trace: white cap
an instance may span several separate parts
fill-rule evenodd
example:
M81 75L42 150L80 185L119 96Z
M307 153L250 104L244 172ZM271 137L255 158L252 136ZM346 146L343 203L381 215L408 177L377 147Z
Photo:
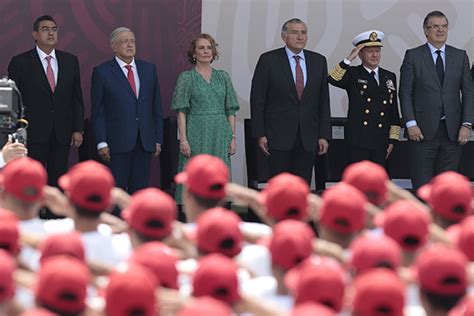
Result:
M371 30L359 34L353 39L352 43L354 46L358 46L360 44L366 44L363 46L376 46L381 47L383 46L382 41L384 37L384 33L380 31L376 30Z

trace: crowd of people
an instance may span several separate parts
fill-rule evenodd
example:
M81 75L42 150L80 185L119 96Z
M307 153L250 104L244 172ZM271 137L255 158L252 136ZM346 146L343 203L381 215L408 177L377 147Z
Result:
M428 43L407 51L402 65L399 91L394 73L379 67L384 33L373 29L355 36L350 54L328 73L325 56L305 49L308 36L307 24L296 18L284 22L281 32L284 47L264 53L259 58L252 81L250 96L252 134L269 160L270 178L264 191L256 191L230 182L230 157L236 150L235 124L239 103L228 73L210 66L219 56L214 38L202 33L193 40L186 55L193 68L178 75L171 108L177 112L179 149L176 197L148 185L152 157L159 156L164 138L158 74L155 65L135 58L136 44L133 31L119 26L109 36L114 58L94 68L92 79L92 122L97 150L103 164L89 159L66 170L70 146L80 147L83 141L83 103L77 57L55 49L59 30L52 16L40 16L33 24L35 48L12 58L8 70L23 96L30 127L28 145L9 142L2 149L0 192L0 315L126 316L249 315L263 316L344 315L363 316L474 316L474 232L473 191L469 179L457 173L462 147L471 135L474 110L474 88L465 51L446 45L449 21L441 11L432 11L422 23ZM328 153L331 131L328 83L348 91L349 111L345 134L349 162L341 181L318 196L309 187L315 155ZM414 195L391 182L384 166L399 139L402 124L412 146ZM257 215L261 223L243 221L235 212L225 208L232 204L250 207ZM178 205L182 205L186 221L178 221ZM403 125L399 119L397 93L400 98ZM361 66L350 66L357 56L362 60Z

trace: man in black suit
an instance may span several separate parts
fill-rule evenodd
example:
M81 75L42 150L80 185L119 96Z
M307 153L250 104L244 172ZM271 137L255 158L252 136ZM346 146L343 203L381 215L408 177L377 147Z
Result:
M326 153L328 149L328 140L331 136L329 96L327 77L327 65L326 58L320 54L304 49L307 42L307 26L301 19L293 18L283 24L281 36L287 46L261 54L252 81L250 101L252 119L251 124L253 137L258 138L259 147L269 157L270 167L270 176L285 172L290 172L303 178L309 183L311 183L312 169L316 153L321 155Z
M79 65L77 57L71 54L55 49L58 39L58 26L51 16L46 15L37 18L33 25L33 37L36 43L35 48L13 57L8 67L8 75L16 84L22 94L26 118L29 122L28 133L28 155L44 164L48 173L48 183L57 187L57 179L67 171L69 152L71 146L79 147L83 140L84 108L80 80Z
M465 50L458 49L446 44L449 26L447 17L441 11L433 11L426 16L423 23L424 32L428 42L416 48L407 50L400 71L400 82L399 95L403 120L406 125L412 151L412 184L415 189L428 182L435 175L445 171L458 169L463 145L469 141L474 120L474 88L469 68L469 61Z
M346 59L340 62L330 73L328 79L329 83L335 86L346 90L349 100L347 121L344 131L349 164L364 160L369 160L384 166L400 135L400 119L398 107L396 88L396 75L392 72L379 67L381 56L381 50L384 33L376 30L371 30L357 35L353 41L354 48ZM362 62L360 66L350 66L350 64L358 55Z

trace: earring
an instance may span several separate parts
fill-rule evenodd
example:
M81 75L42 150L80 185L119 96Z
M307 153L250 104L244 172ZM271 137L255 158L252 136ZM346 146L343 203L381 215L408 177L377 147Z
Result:
M196 62L196 58L194 56L192 59L193 62Z

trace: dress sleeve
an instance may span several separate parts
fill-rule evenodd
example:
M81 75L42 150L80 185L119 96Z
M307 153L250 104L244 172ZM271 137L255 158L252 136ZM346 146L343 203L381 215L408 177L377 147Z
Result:
M240 109L236 94L229 75L228 73L222 70L221 69L221 74L224 79L225 83L226 90L225 101L225 106L226 116L234 115L235 117L236 112Z
M189 71L185 71L180 74L177 80L172 99L171 109L179 112L183 112L187 114L190 108L191 89L192 83L191 73Z

